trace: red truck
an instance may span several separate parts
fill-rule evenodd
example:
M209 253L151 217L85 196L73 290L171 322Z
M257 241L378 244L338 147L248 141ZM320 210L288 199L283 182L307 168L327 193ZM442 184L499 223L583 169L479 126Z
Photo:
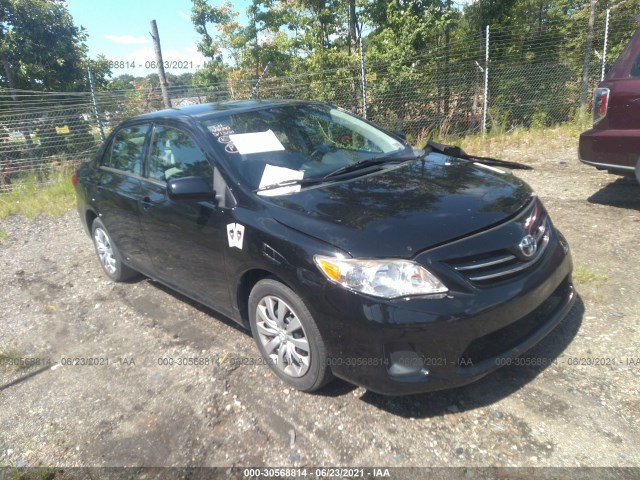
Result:
M604 81L600 83L594 94L593 115L593 125L591 129L581 134L579 142L579 159L584 163L614 174L630 176L634 175L640 184L640 29L634 35L613 66Z

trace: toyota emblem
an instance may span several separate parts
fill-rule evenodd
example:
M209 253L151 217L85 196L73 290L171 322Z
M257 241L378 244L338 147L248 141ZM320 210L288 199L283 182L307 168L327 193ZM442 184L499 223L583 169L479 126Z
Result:
M523 256L527 258L531 258L536 252L538 247L537 240L531 235L526 235L521 241L518 246Z

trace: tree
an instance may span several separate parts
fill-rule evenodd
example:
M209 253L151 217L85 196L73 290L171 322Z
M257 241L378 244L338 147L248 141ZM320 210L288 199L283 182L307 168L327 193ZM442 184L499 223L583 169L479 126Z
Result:
M206 57L210 59L202 72L196 72L196 82L204 78L212 83L222 83L226 77L227 69L223 57L223 49L229 46L228 36L227 32L236 25L237 12L233 12L231 3L224 1L220 7L214 7L208 4L206 0L192 0L192 14L191 18L197 33L201 34L201 40L198 44L198 50Z
M106 86L107 90L113 90L117 91L126 90L134 90L134 86L135 76L128 74L122 74L117 77L113 78Z
M0 4L0 58L2 65L0 72L0 84L11 89L19 89L61 91L72 91L85 90L87 86L85 33L82 29L75 26L63 0L3 0Z

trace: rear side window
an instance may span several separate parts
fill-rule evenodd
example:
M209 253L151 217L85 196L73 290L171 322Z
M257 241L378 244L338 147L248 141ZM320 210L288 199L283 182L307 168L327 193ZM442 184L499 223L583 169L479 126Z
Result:
M151 143L151 150L149 158L149 177L161 181L165 181L171 178L190 176L199 176L208 180L212 178L212 169L204 154L190 135L183 131L175 128L159 125L154 127L154 131Z
M118 132L113 140L110 155L102 165L126 172L140 175L142 170L144 146L146 135L149 129L149 125L141 125L123 129Z
M638 55L635 60L631 67L630 74L630 76L636 78L640 78L640 55Z

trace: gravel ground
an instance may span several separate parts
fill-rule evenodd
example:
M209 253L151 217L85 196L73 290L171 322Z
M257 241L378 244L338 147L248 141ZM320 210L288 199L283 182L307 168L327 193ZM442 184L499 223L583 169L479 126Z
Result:
M254 359L257 355L250 335L213 312L145 278L122 285L108 282L74 211L58 219L42 217L32 221L12 216L0 223L9 236L0 245L0 351L4 365L0 365L0 466L336 466L640 466L640 313L640 255L637 238L640 231L640 186L577 163L573 146L542 162L535 159L535 152L509 151L503 158L530 162L536 170L517 173L534 187L572 247L576 269L577 305L557 330L528 354L528 358L552 358L550 366L508 366L472 385L450 391L389 399L337 380L315 396L287 389L263 365L240 365L232 359ZM94 359L97 365L46 365L75 358ZM34 363L18 368L10 365L12 355ZM177 365L178 359L195 359L210 365ZM174 365L162 365L171 357Z

